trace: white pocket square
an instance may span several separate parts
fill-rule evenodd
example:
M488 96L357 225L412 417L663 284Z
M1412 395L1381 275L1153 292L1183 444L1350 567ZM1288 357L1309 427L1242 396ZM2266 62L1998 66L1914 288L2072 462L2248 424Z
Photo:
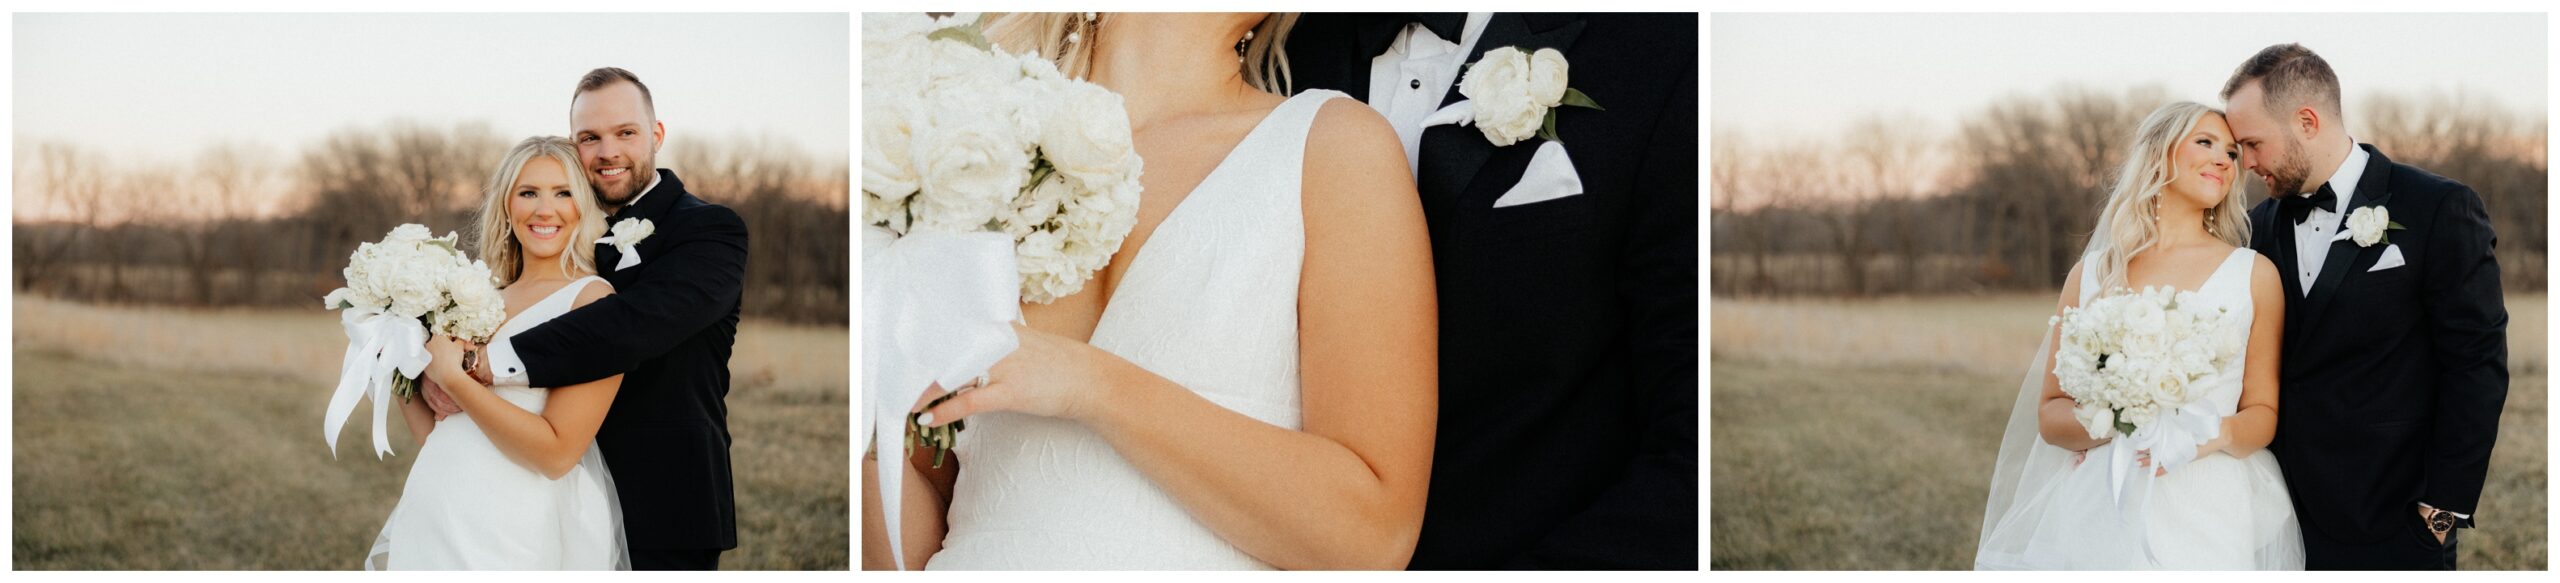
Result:
M2405 265L2405 261L2401 251L2395 243L2386 247L2383 256L2366 272L2376 272L2396 268Z
M1493 203L1494 209L1548 201L1583 194L1584 188L1562 143L1554 141L1545 141L1536 150L1521 180Z

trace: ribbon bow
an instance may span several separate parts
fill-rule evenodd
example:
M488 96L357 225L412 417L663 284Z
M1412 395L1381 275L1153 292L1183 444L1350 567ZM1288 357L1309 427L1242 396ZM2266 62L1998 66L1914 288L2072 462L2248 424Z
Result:
M2173 471L2194 460L2199 445L2219 436L2220 418L2200 398L2173 411L2165 412L2152 422L2139 427L2110 453L2109 478L2113 500L2121 507L2123 490L2138 470L2137 450L2149 450L2152 463L2165 471ZM2157 476L2157 472L2141 472L2141 476L2147 479Z
M900 237L880 227L865 227L863 243L863 386L870 400L864 414L865 432L872 435L883 499L895 500L903 478L905 415L929 386L960 387L989 369L1018 346L1010 323L1019 317L1020 280L1012 237L1000 232L958 233L916 231ZM899 512L883 515L895 564L903 570Z
M367 398L374 400L372 438L378 460L391 451L385 429L395 378L415 378L430 361L431 356L424 346L428 339L427 330L418 319L391 314L375 307L351 307L342 311L342 324L350 340L342 366L342 375L324 416L324 435L334 459L337 439L357 403Z
M609 236L599 238L595 243L612 245L620 251L620 258L613 270L617 271L641 264L641 259L635 248L643 240L654 233L654 224L646 219L626 218L611 227Z

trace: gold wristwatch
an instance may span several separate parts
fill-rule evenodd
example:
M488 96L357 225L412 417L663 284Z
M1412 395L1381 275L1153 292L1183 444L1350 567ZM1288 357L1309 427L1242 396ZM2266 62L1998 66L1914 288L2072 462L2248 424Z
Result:
M2427 517L2428 526L2432 532L2440 536L2448 535L2456 526L2456 516L2453 512L2429 506L2425 508L2428 512Z

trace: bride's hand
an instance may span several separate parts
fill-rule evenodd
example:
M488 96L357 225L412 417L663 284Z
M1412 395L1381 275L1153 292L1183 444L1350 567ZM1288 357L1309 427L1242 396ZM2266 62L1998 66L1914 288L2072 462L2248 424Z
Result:
M1107 402L1115 366L1127 364L1115 356L1087 344L1017 324L1013 325L1019 340L1018 348L999 362L988 372L985 385L968 389L926 412L930 419L920 418L920 424L940 426L984 412L1007 411L1081 421ZM926 400L940 397L944 391L929 389Z
M440 379L452 379L454 375L462 372L460 366L466 346L460 339L447 335L433 334L427 345L431 360L424 374ZM439 381L444 385L450 382Z

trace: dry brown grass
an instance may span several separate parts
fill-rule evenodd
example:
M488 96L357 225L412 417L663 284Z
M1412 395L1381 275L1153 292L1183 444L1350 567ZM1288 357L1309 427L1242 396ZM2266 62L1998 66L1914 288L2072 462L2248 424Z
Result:
M1717 299L1711 308L1711 567L1719 569L1969 569L1990 467L2005 418L2053 297L2015 295L1859 301ZM2547 563L2547 325L2544 295L2509 296L2511 387L2479 515L2497 518L2464 535L2460 564L2467 569L2544 569Z
M353 569L392 506L415 450L396 415L390 426L396 457L371 461L363 422L343 434L335 461L321 442L319 422L345 343L333 313L318 310L192 310L146 307L105 307L21 296L15 306L13 558L20 569ZM723 555L723 567L734 569L844 569L848 567L848 330L840 327L801 327L750 321L742 325L732 368L731 420L741 547Z

